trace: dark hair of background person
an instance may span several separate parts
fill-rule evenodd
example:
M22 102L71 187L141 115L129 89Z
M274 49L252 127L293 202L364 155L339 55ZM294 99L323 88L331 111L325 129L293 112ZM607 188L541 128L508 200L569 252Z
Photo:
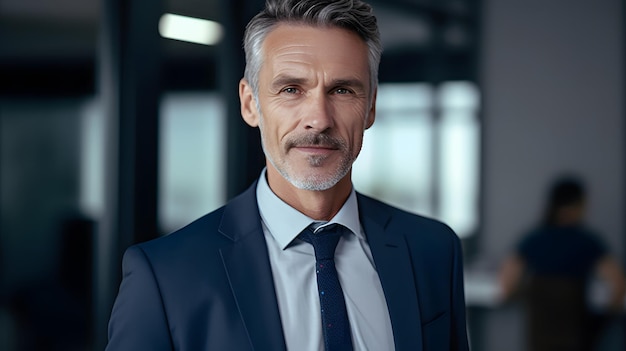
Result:
M584 202L586 195L585 185L579 178L572 176L562 176L553 183L548 194L547 203L543 221L544 225L549 226L558 224L557 221L557 216L560 209L571 206L576 206L580 205Z

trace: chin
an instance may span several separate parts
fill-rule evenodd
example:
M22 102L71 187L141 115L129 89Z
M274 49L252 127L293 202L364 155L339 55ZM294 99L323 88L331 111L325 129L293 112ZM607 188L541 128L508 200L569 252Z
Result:
M295 187L299 189L305 190L320 191L327 190L335 186L348 172L341 172L337 170L328 174L328 172L324 172L323 174L316 174L315 169L310 172L305 174L299 174L295 176L291 175L287 175L285 178Z
M327 190L333 187L337 182L332 181L322 182L317 182L319 181L313 182L304 180L304 181L295 180L291 179L293 180L289 180L292 185L297 188L302 190L317 191L322 191Z

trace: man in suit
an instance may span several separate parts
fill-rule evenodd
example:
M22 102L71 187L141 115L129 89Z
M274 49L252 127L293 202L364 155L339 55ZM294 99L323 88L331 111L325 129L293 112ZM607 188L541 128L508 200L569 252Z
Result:
M168 236L130 247L123 258L123 280L110 318L108 351L134 350L377 350L467 350L461 250L459 239L450 228L436 221L410 214L355 192L351 180L352 163L360 152L364 131L374 123L378 65L382 51L376 21L370 6L358 0L268 0L266 8L248 23L244 40L247 67L239 89L242 119L252 127L259 127L267 165L256 183L224 206Z

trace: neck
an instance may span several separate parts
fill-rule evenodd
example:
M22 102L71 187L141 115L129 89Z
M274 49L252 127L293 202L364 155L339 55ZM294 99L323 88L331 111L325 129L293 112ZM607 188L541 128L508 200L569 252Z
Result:
M581 206L577 206L571 205L573 206L566 206L561 208L556 211L554 220L556 225L561 226L571 226L579 224L581 222L583 215L583 210Z
M349 196L352 188L352 185L349 173L336 184L332 187L326 190L319 191L305 190L297 188L280 175L273 167L267 166L267 179L270 189L282 200L300 212L313 219L323 221L329 221L337 214Z

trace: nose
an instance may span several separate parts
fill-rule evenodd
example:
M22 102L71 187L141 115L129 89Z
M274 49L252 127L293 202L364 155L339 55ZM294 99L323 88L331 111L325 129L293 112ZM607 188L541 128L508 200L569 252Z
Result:
M323 132L333 127L333 108L328 96L325 94L312 94L307 97L306 102L305 101L306 106L303 112L303 118L302 123L305 129L319 133Z

